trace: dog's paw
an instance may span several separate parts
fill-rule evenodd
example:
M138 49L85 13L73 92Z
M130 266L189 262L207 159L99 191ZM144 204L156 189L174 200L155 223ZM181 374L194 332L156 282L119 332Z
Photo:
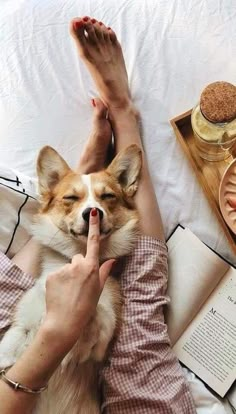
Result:
M0 354L0 370L11 366L14 365L17 359L15 355L9 354L2 354L4 353Z
M3 369L7 367L11 366L16 362L17 358L17 346L14 342L12 337L9 335L7 336L9 337L5 336L0 344L0 369Z
M3 338L0 344L0 366L4 368L5 367L13 365L30 343L30 336L24 328L20 326L12 326L7 332Z

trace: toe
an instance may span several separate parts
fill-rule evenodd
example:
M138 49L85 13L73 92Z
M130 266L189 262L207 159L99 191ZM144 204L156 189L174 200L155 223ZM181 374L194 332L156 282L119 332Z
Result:
M114 43L117 42L117 38L115 32L109 27L108 26L108 31L110 40Z
M86 41L84 30L85 30L85 25L84 21L80 18L74 18L70 23L69 29L71 35L83 45Z
M91 101L94 108L94 117L99 119L106 118L107 118L107 108L104 104L101 99L97 98L93 98Z
M93 25L97 38L100 42L104 40L103 31L103 26L104 26L102 22L95 21L93 24Z
M110 44L110 39L109 32L108 28L104 25L102 26L103 36L103 37L105 41L105 42L109 42Z
M87 40L92 43L97 43L98 41L98 40L95 29L93 24L89 19L89 21L85 23L85 28L87 35Z

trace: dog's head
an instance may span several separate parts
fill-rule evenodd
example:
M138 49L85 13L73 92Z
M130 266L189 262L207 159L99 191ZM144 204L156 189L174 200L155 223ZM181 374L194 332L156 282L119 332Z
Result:
M138 227L138 216L133 203L133 198L138 186L138 180L141 168L141 151L137 145L131 145L117 155L106 170L86 175L80 175L71 170L65 161L53 148L46 146L40 151L37 163L37 168L39 187L39 191L41 198L41 209L34 227L34 235L40 242L69 257L78 252L85 253L88 233L90 209L94 208L98 210L100 218L100 255L102 259L121 256L127 254L131 249L137 237Z

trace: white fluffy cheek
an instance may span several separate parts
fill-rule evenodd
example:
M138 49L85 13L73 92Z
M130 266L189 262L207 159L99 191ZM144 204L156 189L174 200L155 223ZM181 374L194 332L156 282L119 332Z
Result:
M67 231L67 227L64 221L63 215L62 215L59 213L51 212L53 213L49 213L44 216L41 216L41 220L43 220L45 228L48 226L48 232L51 233L55 228L66 232Z
M69 223L71 220L69 213L68 215L58 212L60 213L53 211L49 214L47 214L47 218L59 229L66 233L68 233L70 228Z
M112 215L108 210L106 213L105 211L104 220L104 225L107 226L111 227L112 228L116 226L117 224L117 218L115 214L113 213Z
M66 222L65 217L61 216L62 215L58 216L51 215L50 218L53 223L60 229L65 232L69 231L68 230L68 227Z
M72 228L76 231L83 228L85 224L85 222L82 216L83 211L84 211L83 207L78 207L80 208L77 208L73 211L67 216L64 217L64 219L68 232Z

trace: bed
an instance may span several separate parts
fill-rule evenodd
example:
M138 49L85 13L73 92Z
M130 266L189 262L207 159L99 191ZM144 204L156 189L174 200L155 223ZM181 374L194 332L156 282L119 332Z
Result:
M13 169L17 174L35 179L35 164L37 153L42 146L49 144L62 153L71 166L75 166L84 143L90 131L92 112L90 99L97 95L95 87L85 68L78 58L71 38L68 33L68 23L72 17L80 15L91 15L114 28L122 44L127 65L133 100L142 113L143 139L157 196L162 214L166 238L178 223L188 227L201 239L232 262L236 263L235 257L231 251L225 237L210 208L191 168L174 136L168 120L194 106L198 100L200 92L207 83L222 79L236 84L236 8L234 0L141 0L12 0L6 0L1 4L0 23L1 27L0 44L1 55L0 64L0 170ZM226 401L220 401L190 372L186 370L196 404L198 414L216 414L233 413Z

